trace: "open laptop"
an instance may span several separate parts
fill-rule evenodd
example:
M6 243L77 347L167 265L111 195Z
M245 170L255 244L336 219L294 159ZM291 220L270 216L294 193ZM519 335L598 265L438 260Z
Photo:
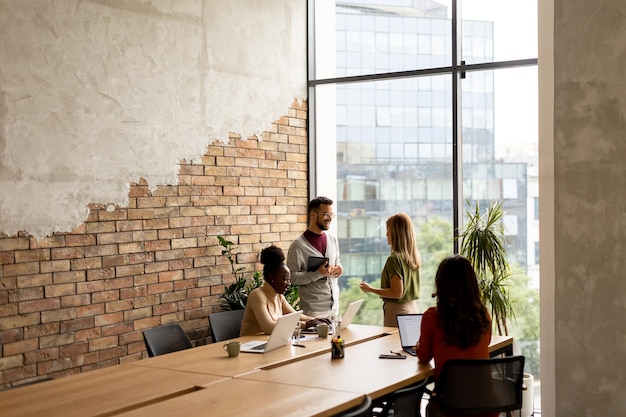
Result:
M278 319L267 341L252 341L241 344L240 352L253 353L264 353L289 344L294 330L301 316L301 311L297 311L282 316Z
M364 300L365 299L360 299L349 303L349 304L341 317L342 319L339 331L346 329L352 322L354 318L358 312ZM302 331L303 333L308 334L316 333L315 328L310 328Z
M422 314L398 314L396 317L400 336L401 346L403 350L413 356L416 356L415 347L420 338Z
M341 324L339 330L343 330L347 328L351 323L359 310L364 300L363 298L358 300L350 302L343 314Z

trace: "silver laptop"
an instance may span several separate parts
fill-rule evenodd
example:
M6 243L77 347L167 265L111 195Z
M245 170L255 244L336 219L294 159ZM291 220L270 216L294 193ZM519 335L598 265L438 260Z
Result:
M343 314L341 323L340 327L340 331L347 328L351 324L353 320L360 308L364 300L365 299L360 299L349 303L349 304ZM302 331L303 334L315 334L317 330L313 327Z
M296 325L299 321L301 314L300 310L282 316L278 319L267 341L251 341L242 344L240 351L250 353L264 353L289 344Z
M364 300L365 299L360 299L349 303L346 309L342 316L341 326L339 330L343 330L347 328L351 323L359 310Z
M413 356L416 356L415 347L420 338L422 314L398 314L396 317L397 321L401 344L403 350Z

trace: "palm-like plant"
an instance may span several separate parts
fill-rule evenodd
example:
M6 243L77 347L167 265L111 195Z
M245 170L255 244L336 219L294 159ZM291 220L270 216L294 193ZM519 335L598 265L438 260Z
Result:
M508 335L507 318L514 318L514 313L506 282L506 280L510 275L510 269L506 249L507 240L505 234L505 229L502 221L504 214L502 203L493 202L483 214L477 201L472 210L468 208L466 212L468 219L463 232L458 237L461 241L461 254L467 258L473 266L477 274L484 301L491 310L491 314L500 335L504 334Z

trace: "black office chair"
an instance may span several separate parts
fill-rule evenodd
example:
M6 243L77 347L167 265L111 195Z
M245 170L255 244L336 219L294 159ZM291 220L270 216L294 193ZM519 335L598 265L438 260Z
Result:
M213 342L218 342L234 338L239 337L240 333L241 325L245 309L240 310L235 310L219 312L210 314L208 318L209 320L209 327Z
M397 417L421 417L421 401L427 385L430 381L428 378L413 385L398 390L379 399L374 401L371 415L375 417L386 417L390 416Z
M142 331L146 347L149 357L152 357L194 347L183 329L177 324L170 324Z
M522 401L524 356L510 356L485 359L455 359L445 362L436 383L434 392L431 396L429 407L434 407L427 414L436 415L435 409L439 409L445 413L457 415L498 412L505 412L510 416L514 410L522 410Z
M371 396L365 395L363 400L361 404L343 413L337 415L334 417L370 417L370 409L372 405L372 401Z

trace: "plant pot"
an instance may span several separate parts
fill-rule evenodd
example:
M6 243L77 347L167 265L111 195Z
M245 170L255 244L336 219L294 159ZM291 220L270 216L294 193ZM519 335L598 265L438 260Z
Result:
M533 399L534 391L534 376L530 374L524 373L523 377L523 381L524 389L522 395L522 402L521 417L529 417L533 416L534 412L534 397Z

